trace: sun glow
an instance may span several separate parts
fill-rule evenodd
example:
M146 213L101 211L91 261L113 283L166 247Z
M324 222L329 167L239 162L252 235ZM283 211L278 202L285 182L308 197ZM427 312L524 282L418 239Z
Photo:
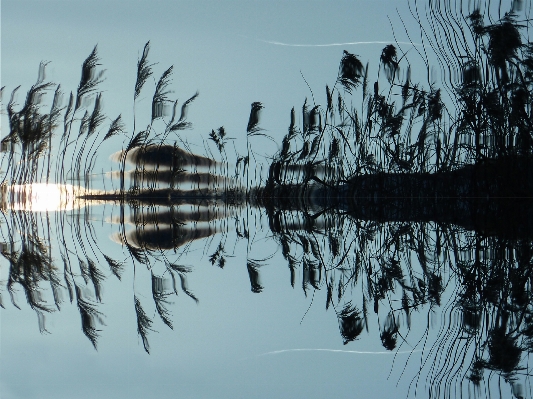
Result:
M36 212L61 211L74 209L86 204L87 202L80 199L77 197L93 192L80 187L69 185L34 183L32 184L3 186L1 192L1 209L18 210Z

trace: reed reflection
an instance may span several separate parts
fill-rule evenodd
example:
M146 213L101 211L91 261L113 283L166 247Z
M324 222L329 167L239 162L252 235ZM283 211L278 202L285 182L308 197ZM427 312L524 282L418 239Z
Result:
M413 379L413 390L420 378L426 378L432 394L442 396L453 386L461 386L467 379L476 386L487 384L494 372L512 385L519 384L527 366L528 355L533 349L531 270L533 266L533 242L530 237L510 238L486 235L457 226L432 222L384 222L356 219L345 213L329 210L312 214L296 210L279 210L268 215L262 227L278 245L287 267L287 282L310 298L312 306L321 306L317 298L322 298L325 311L336 312L339 334L345 345L354 342L365 332L376 337L387 351L413 351L409 361L422 365ZM46 314L62 309L64 294L78 308L83 332L96 348L99 334L105 333L105 315L99 310L107 278L114 277L120 279L125 269L143 267L150 273L152 305L146 302L146 296L133 293L133 305L137 318L137 330L148 353L150 331L155 330L155 321L145 309L154 306L158 318L168 327L173 328L172 311L179 303L177 296L180 290L196 302L200 300L188 284L187 276L194 272L197 256L191 249L195 242L204 247L206 239L211 241L205 262L224 268L227 261L228 240L249 240L245 214L251 210L212 204L199 206L187 204L173 207L131 207L128 216L116 219L118 230L112 238L126 249L126 257L119 251L105 253L99 250L103 240L90 233L93 229L87 212L74 220L61 236L58 262L52 255L50 229L65 227L66 212L58 213L52 220L48 214L13 209L3 214L12 218L4 225L2 254L9 264L8 279L5 286L13 306L20 307L19 293L37 314L40 331L46 331ZM249 275L251 292L258 293L270 289L261 282L261 268L272 267L269 259L262 259L251 250L244 258L231 260L243 265L243 272ZM429 315L441 313L446 321L434 332ZM376 318L379 330L372 332L370 318ZM5 226L19 226L20 235ZM120 208L120 213L125 214L128 209Z

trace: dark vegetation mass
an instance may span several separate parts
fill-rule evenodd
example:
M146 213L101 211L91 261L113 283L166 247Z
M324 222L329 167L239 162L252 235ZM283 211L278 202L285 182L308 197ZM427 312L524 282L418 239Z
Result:
M164 71L154 86L148 125L139 129L136 117L130 133L120 115L105 123L99 86L103 79L96 46L82 65L81 81L64 106L61 87L45 81L46 63L40 65L38 78L20 107L16 103L17 87L12 93L6 107L10 131L1 141L6 168L2 183L2 215L13 229L5 233L1 252L9 264L7 290L13 305L18 307L17 289L21 289L29 306L37 313L40 329L46 332L45 315L63 306L62 290L79 309L83 331L95 347L105 319L99 309L106 269L120 280L126 265L145 266L151 277L151 291L156 317L173 329L170 299L182 292L198 302L186 279L192 268L174 260L169 253L185 255L194 241L221 236L218 246L209 255L209 264L223 268L229 258L228 225L232 223L237 240L247 241L246 267L252 293L262 293L261 270L270 259L252 257L250 208L265 215L272 239L277 241L293 287L299 284L307 297L324 291L325 308L334 310L344 345L356 340L368 328L372 311L378 319L380 341L386 350L424 349L419 375L413 377L412 386L416 389L421 375L426 375L431 396L450 396L452 384L482 384L485 370L508 381L516 398L522 395L518 377L528 372L524 361L533 349L533 110L533 47L527 35L530 20L519 19L521 2L514 1L511 10L495 19L476 8L464 14L461 6L429 4L426 15L433 34L427 34L414 2L413 17L419 22L424 42L423 50L412 47L431 70L426 51L433 50L446 76L441 86L414 81L406 52L393 43L382 50L377 78L371 82L368 64L344 50L335 84L325 89L323 106L305 100L300 110L291 109L289 128L268 164L258 168L253 146L270 136L260 127L261 102L252 102L246 130L247 153L230 155L226 146L231 140L222 126L206 135L219 154L194 154L184 141L168 139L192 127L186 112L199 93L180 104L170 98L172 67ZM75 207L68 221L64 212L44 215L12 207L31 196L31 190L13 188L36 183L74 184ZM85 206L93 200L118 204L120 211L120 241L127 251L127 258L117 260L101 251ZM441 307L460 321L452 328L442 327L434 348L425 347L430 325L418 343L410 340L411 316L426 309L430 313ZM113 190L92 190L93 173L101 147L120 138L124 145L117 152L119 187ZM150 349L148 336L156 321L146 310L147 304L134 292L132 304L137 318L137 331L147 353ZM153 73L147 42L139 59L133 98L134 105ZM56 227L61 267L51 258L52 226ZM51 107L44 112L43 98L53 90ZM451 295L443 296L449 285L457 287ZM52 290L51 300L45 299L44 288ZM133 231L124 227L130 221Z

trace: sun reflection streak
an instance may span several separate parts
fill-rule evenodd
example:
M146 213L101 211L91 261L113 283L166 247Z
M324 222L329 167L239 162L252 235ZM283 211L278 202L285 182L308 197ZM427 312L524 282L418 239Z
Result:
M99 193L99 190L88 190L82 187L70 185L60 184L32 183L34 184L12 185L4 185L1 189L1 196L0 209L7 210L11 210L37 212L47 212L71 210L86 205L91 202L78 197L85 195Z

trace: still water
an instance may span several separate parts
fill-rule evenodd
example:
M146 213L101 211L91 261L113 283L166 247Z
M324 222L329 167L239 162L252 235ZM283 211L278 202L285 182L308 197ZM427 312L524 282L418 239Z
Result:
M3 93L0 189L0 281L1 331L0 396L7 399L36 398L237 398L532 397L529 359L533 348L533 121L532 46L528 33L530 2L434 2L382 0L378 6L365 2L345 2L341 8L319 3L303 9L299 3L222 2L199 6L180 2L98 2L31 2L6 2L2 48L8 62L2 65ZM375 29L392 24L392 33ZM386 4L398 18L383 13Z
M529 396L528 363L533 334L529 269L533 252L531 238L489 236L454 225L422 222L361 220L339 210L310 209L270 209L213 199L175 202L172 206L128 204L82 200L70 204L51 195L57 189L62 199L69 200L73 187L37 185L27 188L34 198L45 198L36 209L19 202L19 206L2 211L2 398L130 397L315 397L456 397L462 395Z

